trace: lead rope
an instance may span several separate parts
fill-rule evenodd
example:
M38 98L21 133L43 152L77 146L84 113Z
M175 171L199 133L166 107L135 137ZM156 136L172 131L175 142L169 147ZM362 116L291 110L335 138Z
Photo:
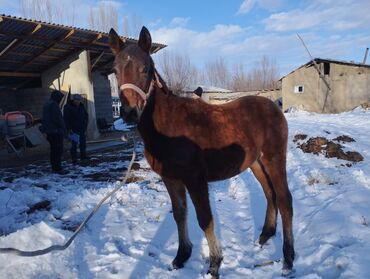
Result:
M53 245L47 248L39 250L31 251L24 251L14 248L0 248L0 253L5 254L12 254L24 257L31 257L43 255L49 253L53 251L62 251L69 247L70 245L76 237L85 226L88 222L96 213L101 206L105 201L116 193L126 182L129 176L131 169L136 157L136 138L135 140L136 135L135 134L133 139L134 143L133 151L131 160L128 167L126 174L122 182L112 191L101 200L95 207L87 217L79 226L75 231L68 241L63 245Z

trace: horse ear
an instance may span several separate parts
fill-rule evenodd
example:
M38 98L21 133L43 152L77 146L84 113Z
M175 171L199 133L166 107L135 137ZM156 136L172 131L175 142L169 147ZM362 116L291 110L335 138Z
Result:
M139 37L138 46L144 51L149 54L151 54L150 53L152 42L151 36L148 30L145 26L143 26L140 33Z
M113 28L112 27L109 33L109 41L110 47L114 55L117 55L125 46L125 42L123 41L122 40Z

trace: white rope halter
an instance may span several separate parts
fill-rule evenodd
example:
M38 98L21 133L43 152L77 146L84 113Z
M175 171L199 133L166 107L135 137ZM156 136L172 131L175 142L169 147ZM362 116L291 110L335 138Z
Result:
M152 79L149 88L147 92L143 91L142 89L135 85L131 83L126 83L120 86L120 90L122 91L126 89L131 89L138 93L140 97L144 100L144 106L145 106L147 98L148 98L153 88L155 83L157 83L158 87L161 88L163 87L159 80L159 77L156 71L155 70L154 75L155 79Z

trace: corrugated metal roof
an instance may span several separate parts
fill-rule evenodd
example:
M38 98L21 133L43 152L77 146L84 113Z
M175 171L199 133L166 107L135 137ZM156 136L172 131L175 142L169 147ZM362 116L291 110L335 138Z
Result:
M25 73L39 74L60 62L66 57L76 52L86 49L90 51L90 58L92 62L104 52L104 53L96 64L93 70L97 70L103 72L111 72L114 58L109 46L109 37L108 33L45 22L27 19L6 15L0 15L0 86L11 85L14 81L19 82L19 79L11 76L18 72ZM153 43L151 52L155 52L167 46L162 44ZM129 43L137 43L136 39L125 37L121 37ZM5 76L9 73L9 76Z

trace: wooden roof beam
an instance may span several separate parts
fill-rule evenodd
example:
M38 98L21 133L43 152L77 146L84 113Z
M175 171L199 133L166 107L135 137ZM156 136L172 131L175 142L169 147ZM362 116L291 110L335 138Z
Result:
M29 38L39 30L42 26L40 23L36 25L32 31L23 38L21 39L17 37L18 38L13 39L13 41L6 47L0 52L0 57L4 57L7 54L13 49L21 44L22 44L22 42Z
M95 42L103 37L103 36L100 32L95 38L84 44L82 44L78 47L76 47L70 51L66 51L65 56L70 56L76 53L77 53L82 50L89 47L90 45L95 43ZM55 62L57 63L52 63L49 67L42 69L44 71L56 65L59 61ZM56 43L55 44L54 43L50 49L52 49ZM68 34L64 37L68 38L69 37Z
M40 73L36 73L20 72L12 72L0 71L0 77L41 77L41 75Z
M15 39L13 39L0 53L0 57L5 55L6 52L10 52L9 51L12 47L18 40L17 38Z
M99 61L105 53L104 50L94 61L92 64L91 69L95 68L94 67Z
M31 63L40 56L42 55L57 44L58 43L63 41L64 40L68 39L74 33L74 29L70 30L69 31L67 34L61 36L56 40L50 44L45 48L41 51L35 55L30 59L22 64L22 65L18 70L22 69L25 66Z

